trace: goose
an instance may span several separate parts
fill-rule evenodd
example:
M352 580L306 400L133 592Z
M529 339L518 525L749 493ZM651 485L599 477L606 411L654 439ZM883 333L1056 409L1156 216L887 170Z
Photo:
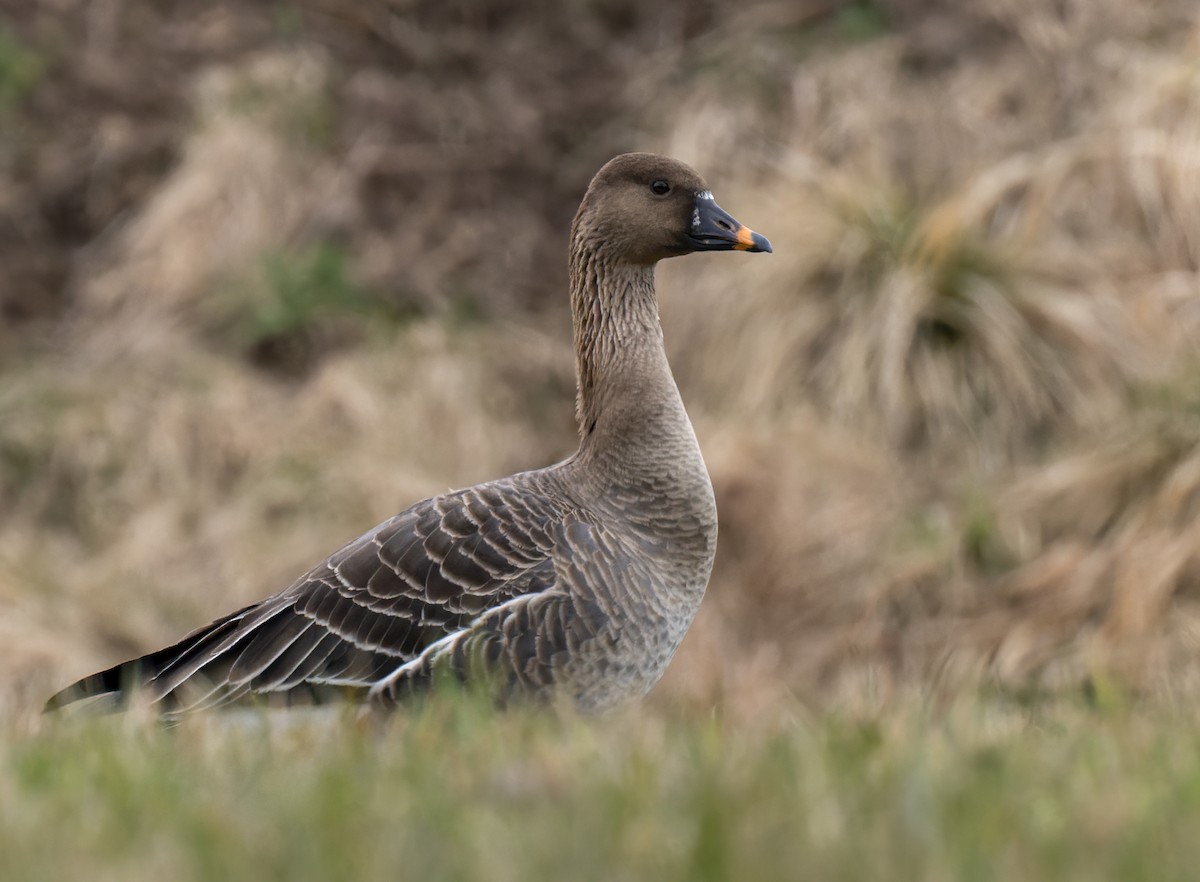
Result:
M585 713L601 711L642 697L658 682L694 618L709 581L717 540L717 512L710 478L666 357L655 290L655 264L666 258L702 251L771 252L770 242L720 209L703 177L682 161L647 153L629 153L612 158L594 176L573 219L569 243L569 280L577 385L578 450L561 463L422 500L335 551L283 591L217 619L172 645L79 680L49 699L48 710L86 699L103 707L122 707L131 693L141 693L166 717L260 697L271 703L320 700L330 692L387 707L445 677L486 686L500 702L525 697L561 700Z

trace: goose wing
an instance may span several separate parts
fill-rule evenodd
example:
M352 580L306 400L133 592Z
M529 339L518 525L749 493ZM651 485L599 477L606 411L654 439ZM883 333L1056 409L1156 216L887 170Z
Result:
M640 625L653 625L658 615L651 605L653 579L648 567L648 552L659 550L656 543L622 534L574 510L550 526L556 554L547 562L554 572L543 590L519 594L487 610L462 627L424 648L420 655L384 676L371 688L374 697L395 701L415 682L425 682L439 667L467 680L478 666L496 680L500 696L515 693L546 694L551 686L573 683L577 686L619 680L624 674L637 675L615 663L617 642L635 642L645 635Z
M558 576L551 554L562 524L557 504L516 477L422 501L338 550L283 592L220 619L164 649L88 677L51 698L49 708L90 696L119 694L138 687L176 712L227 703L248 694L283 693L292 698L321 686L370 687L421 656L426 649L462 631L488 611L521 597L554 593Z

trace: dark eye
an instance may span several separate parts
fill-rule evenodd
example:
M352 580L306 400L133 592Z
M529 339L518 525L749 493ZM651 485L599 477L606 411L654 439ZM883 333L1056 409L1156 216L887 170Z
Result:
M670 192L670 186L668 182L661 180L656 180L650 185L652 190L656 195L663 196Z

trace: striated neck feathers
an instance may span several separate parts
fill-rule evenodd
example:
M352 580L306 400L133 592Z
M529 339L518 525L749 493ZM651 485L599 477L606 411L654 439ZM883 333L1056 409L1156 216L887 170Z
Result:
M577 217L573 227L569 262L571 302L577 374L577 417L584 450L605 437L605 444L625 447L653 439L661 430L678 431L678 422L687 420L665 354L654 283L655 266L628 263L605 248L603 238L590 231L586 222Z

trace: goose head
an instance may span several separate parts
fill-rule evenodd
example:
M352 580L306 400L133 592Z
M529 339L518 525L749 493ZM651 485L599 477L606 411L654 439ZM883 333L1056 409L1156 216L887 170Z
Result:
M616 157L603 166L591 182L574 221L574 242L633 265L650 265L662 259L700 251L725 251L772 252L769 240L735 220L717 204L705 180L688 165L668 157L646 153L627 153Z

